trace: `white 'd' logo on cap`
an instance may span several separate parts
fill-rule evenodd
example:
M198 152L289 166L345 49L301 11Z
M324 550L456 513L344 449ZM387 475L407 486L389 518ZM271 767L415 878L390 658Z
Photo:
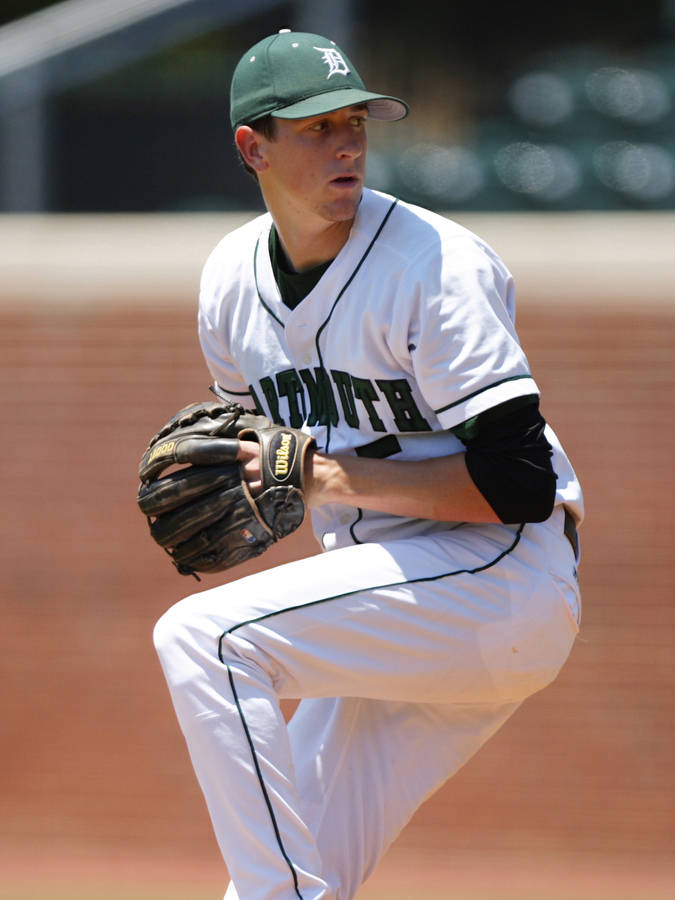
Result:
M350 71L347 67L343 57L339 51L334 48L327 48L313 47L318 51L323 54L323 60L329 67L329 71L327 79L336 74L348 75Z

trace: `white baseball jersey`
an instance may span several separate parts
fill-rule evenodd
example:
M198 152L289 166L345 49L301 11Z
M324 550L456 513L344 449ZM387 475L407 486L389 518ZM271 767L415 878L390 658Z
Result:
M512 275L491 248L469 231L444 217L366 189L347 243L313 290L293 311L282 302L267 249L272 217L267 213L224 238L211 254L203 271L198 326L204 355L214 379L231 399L256 407L275 421L311 432L322 450L335 452L372 445L372 453L413 460L462 452L464 446L447 430L508 399L539 393L515 331L515 301ZM312 514L315 531L325 550L369 540L448 528L448 524L408 519L331 505ZM582 495L575 473L551 428L546 433L554 451L553 467L558 475L556 504L565 503L579 523L583 517Z
M549 429L558 481L556 508L547 522L522 525L433 522L332 505L313 512L314 531L326 551L185 598L166 612L155 627L155 644L231 881L228 900L350 900L420 804L477 751L530 694L548 685L563 665L578 631L579 599L574 553L563 533L563 503L579 521L583 514L581 490L563 450ZM311 432L322 449L414 460L461 452L463 444L447 430L505 400L538 392L514 329L514 290L511 276L494 252L475 236L449 220L366 190L348 241L311 292L292 312L281 300L268 255L270 216L264 215L224 238L209 258L203 272L199 317L201 343L211 374L228 396L291 426ZM279 699L302 699L287 727Z

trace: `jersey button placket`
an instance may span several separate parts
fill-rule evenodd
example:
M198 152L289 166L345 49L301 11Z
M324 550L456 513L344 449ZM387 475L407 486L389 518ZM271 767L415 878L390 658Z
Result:
M286 327L288 345L291 357L296 367L306 367L311 366L315 356L311 330L306 322L299 322Z

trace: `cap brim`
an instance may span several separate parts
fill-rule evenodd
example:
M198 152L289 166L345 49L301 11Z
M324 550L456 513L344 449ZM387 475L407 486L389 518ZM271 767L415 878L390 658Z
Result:
M331 91L308 98L272 112L271 116L287 119L294 119L310 117L327 113L350 106L362 104L367 104L370 116L376 120L394 121L406 117L409 111L406 103L400 99L353 88Z

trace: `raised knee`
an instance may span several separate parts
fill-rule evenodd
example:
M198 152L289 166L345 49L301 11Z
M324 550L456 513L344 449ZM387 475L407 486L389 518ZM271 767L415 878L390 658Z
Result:
M160 659L169 652L185 644L188 634L192 617L188 616L186 600L182 600L171 607L161 616L154 626L153 635L153 642Z
M162 662L169 656L184 655L205 652L209 654L217 652L223 637L232 627L247 619L247 615L242 616L236 595L226 594L221 588L217 598L209 591L190 595L169 608L158 620L153 631L153 643Z

